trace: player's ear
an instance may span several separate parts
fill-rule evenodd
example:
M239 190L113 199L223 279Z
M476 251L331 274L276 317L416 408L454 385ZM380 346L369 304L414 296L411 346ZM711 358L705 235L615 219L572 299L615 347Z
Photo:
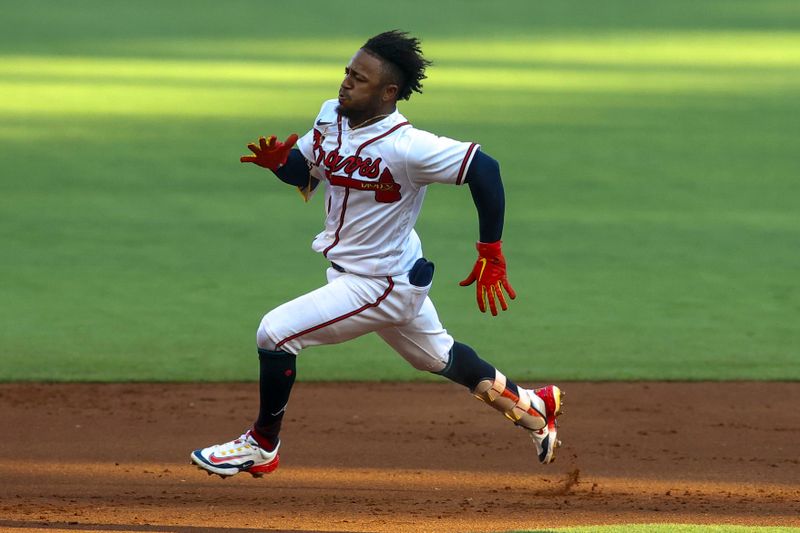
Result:
M397 84L390 84L385 85L383 89L382 99L384 102L393 101L397 101L398 97L399 88Z

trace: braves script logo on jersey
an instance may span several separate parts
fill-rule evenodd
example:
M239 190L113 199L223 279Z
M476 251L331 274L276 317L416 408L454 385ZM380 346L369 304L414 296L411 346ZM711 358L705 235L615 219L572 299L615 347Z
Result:
M401 186L395 182L390 170L385 165L381 168L382 159L379 157L374 160L370 157L362 158L359 153L345 157L339 154L338 148L326 153L322 146L323 136L318 130L314 129L313 134L314 139L313 150L316 157L314 163L318 167L323 166L326 177L331 184L357 190L375 192L375 200L380 203L392 203L401 200L400 190ZM368 181L352 178L355 173L362 177L375 181ZM346 175L338 174L342 172Z

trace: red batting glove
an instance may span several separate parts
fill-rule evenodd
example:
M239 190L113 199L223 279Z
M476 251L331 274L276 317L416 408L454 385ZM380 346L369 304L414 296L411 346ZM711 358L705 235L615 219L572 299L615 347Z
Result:
M486 299L488 299L490 309L493 316L497 316L497 309L495 301L495 296L499 301L503 311L509 309L502 290L505 289L511 299L516 299L516 294L507 279L506 262L501 250L502 240L491 243L476 242L476 246L479 256L471 272L467 278L460 282L460 286L468 286L477 281L476 290L478 306L482 313L486 311Z
M277 141L275 135L271 136L267 139L260 137L258 146L252 143L246 146L256 155L250 156L240 156L240 162L245 163L249 162L254 163L262 167L275 171L286 163L290 151L296 142L298 138L297 134L291 134L284 143Z

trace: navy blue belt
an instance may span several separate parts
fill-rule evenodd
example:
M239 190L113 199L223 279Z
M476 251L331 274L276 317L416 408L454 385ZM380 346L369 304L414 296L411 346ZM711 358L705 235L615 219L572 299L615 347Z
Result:
M338 272L345 273L346 271L345 269L336 263L331 261L331 265L333 269L337 270Z

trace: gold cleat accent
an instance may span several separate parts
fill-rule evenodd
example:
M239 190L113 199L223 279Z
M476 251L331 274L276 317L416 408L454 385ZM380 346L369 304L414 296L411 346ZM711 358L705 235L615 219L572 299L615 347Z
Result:
M556 408L555 416L559 416L563 414L564 397L566 396L566 392L560 389L559 388L560 392Z

